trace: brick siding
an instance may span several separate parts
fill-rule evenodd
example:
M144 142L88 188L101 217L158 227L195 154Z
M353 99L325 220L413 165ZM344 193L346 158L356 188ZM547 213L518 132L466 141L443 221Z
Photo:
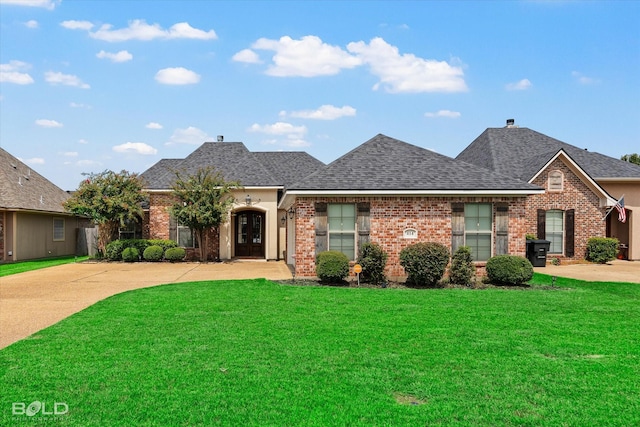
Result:
M315 202L338 203L351 203L366 202L370 203L370 242L379 244L388 255L388 259L385 272L388 278L404 277L405 273L399 262L399 253L404 247L419 242L437 242L451 248L452 233L451 214L451 203L494 203L494 220L496 211L495 202L506 202L509 206L509 253L524 256L526 249L525 237L527 226L525 215L526 201L525 197L511 198L504 197L484 198L388 197L354 198L297 198L296 209L295 275L301 277L315 277ZM406 228L412 228L418 231L418 239L405 239L402 234ZM479 268L483 271L484 263L479 263ZM495 219L493 223L495 237ZM495 253L495 238L493 250Z

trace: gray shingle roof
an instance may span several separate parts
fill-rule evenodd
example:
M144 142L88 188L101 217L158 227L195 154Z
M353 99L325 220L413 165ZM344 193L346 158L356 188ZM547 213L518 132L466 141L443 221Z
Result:
M62 205L70 196L69 194L36 172L29 166L25 164L0 147L0 208L14 210L29 210L58 213L64 213L65 211Z
M250 152L242 142L206 142L184 159L163 159L141 174L146 183L145 189L170 189L175 179L175 171L188 174L194 174L199 168L212 167L222 174L227 181L239 181L243 186L256 187L262 187L285 186L300 179L319 167L325 166L322 162L303 152Z
M378 135L321 169L288 188L294 190L412 190L420 191L441 190L519 190L532 191L541 190L537 186L458 160L434 152L384 135Z
M640 178L640 166L626 162L595 152L591 152L563 142L527 128L506 127L508 128L490 128L486 130L455 158L461 160L527 181L531 179L560 149L564 150L581 168L593 178Z

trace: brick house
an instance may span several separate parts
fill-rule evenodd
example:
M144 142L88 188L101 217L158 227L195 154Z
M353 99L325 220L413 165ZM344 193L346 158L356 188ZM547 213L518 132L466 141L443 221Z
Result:
M636 165L573 146L532 130L515 126L513 120L509 120L505 128L488 128L455 158L537 185L545 189L544 193L533 195L527 199L527 233L552 241L549 256L569 260L584 259L587 241L591 237L602 236L615 237L620 241L622 250L620 256L630 259L640 260L640 223L634 224L634 211L640 211L640 166ZM618 200L625 196L626 222L619 221L616 209L607 215Z
M380 134L327 165L302 152L250 153L242 143L205 143L185 159L163 159L141 175L147 182L150 204L144 226L145 237L176 239L183 246L193 245L190 233L170 218L167 209L172 202L170 189L175 169L193 173L198 167L213 166L229 180L238 180L246 187L238 193L228 221L209 240L217 257L221 259L242 258L283 259L294 268L297 277L315 277L315 258L318 252L330 249L342 251L352 260L356 259L359 246L366 242L378 242L389 256L386 273L391 279L405 275L399 263L399 253L405 246L422 241L435 241L449 246L453 252L461 245L470 246L479 267L491 256L502 254L525 255L527 233L552 241L551 256L568 259L583 258L587 239L594 236L614 235L628 245L630 256L640 257L640 240L632 227L632 207L640 205L640 167L595 153L590 153L530 130L509 125L505 128L486 130L455 159ZM618 225L616 212L601 220L617 200L608 192L616 188L615 196L626 194L628 223Z

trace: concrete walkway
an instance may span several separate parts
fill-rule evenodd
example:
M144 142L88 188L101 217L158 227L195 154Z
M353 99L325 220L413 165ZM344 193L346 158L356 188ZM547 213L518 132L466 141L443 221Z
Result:
M12 275L0 278L0 349L51 325L109 296L130 290L163 284L195 281L263 278L274 280L292 279L292 274L284 262L246 261L231 262L202 264L198 263L138 263L134 264L122 263L86 262L64 265Z
M285 280L293 278L285 262L245 261L231 262L202 264L198 263L138 263L134 264L118 263L87 262L70 264L17 274L0 278L0 349L29 336L109 296L130 290L163 284L196 281L264 278L274 280ZM539 267L533 268L537 272L545 274L591 281L608 281L640 283L640 262L614 261L606 265L583 264Z

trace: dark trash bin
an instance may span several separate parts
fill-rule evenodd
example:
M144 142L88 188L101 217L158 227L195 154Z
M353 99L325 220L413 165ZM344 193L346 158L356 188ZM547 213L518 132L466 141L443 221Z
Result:
M544 240L527 240L527 246L526 250L528 259L534 267L546 267L546 256L550 249L550 241Z

